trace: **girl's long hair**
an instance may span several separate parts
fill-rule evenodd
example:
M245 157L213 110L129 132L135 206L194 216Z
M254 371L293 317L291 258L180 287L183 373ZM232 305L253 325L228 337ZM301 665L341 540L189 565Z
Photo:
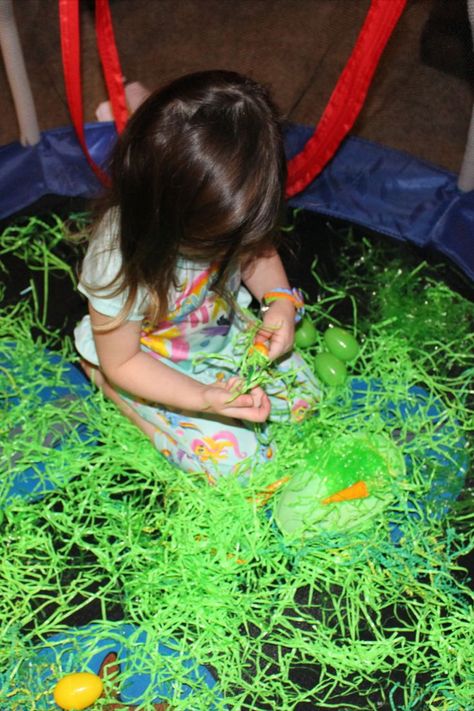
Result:
M111 163L112 185L105 208L118 215L117 236L122 259L122 268L113 283L114 293L127 292L127 301L118 319L125 319L136 297L139 286L145 287L150 296L150 321L157 322L167 314L169 288L177 286L175 277L177 260L181 256L205 263L217 263L219 270L214 290L222 289L229 271L238 260L242 265L276 245L283 208L283 190L286 174L286 164L278 114L266 89L251 79L229 71L205 71L184 76L150 95L131 117L113 152Z

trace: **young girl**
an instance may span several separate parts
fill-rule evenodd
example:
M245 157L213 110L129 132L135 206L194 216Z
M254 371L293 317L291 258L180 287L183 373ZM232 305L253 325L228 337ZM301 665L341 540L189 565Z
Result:
M79 289L88 299L89 313L75 329L76 346L93 381L150 437L156 448L178 467L191 472L203 472L210 481L223 474L248 471L257 460L272 457L268 420L300 417L315 405L318 393L316 382L298 354L292 354L295 318L302 305L290 286L275 247L283 204L285 158L277 113L265 89L252 80L229 71L206 71L185 76L154 93L135 111L114 150L111 168L112 185L106 209L96 225L82 267ZM256 338L268 344L270 360L278 362L278 370L294 372L298 385L297 396L290 400L283 382L272 382L271 392L255 387L240 395L238 336L250 327L246 310L252 296L266 306Z

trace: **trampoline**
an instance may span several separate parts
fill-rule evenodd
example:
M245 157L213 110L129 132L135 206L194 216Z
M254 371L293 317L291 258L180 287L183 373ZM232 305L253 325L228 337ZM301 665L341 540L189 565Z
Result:
M284 255L292 281L305 291L313 334L310 342L297 347L310 366L326 348L324 333L332 326L352 332L361 346L342 382L323 386L318 411L299 424L275 426L276 458L255 470L245 485L235 477L214 485L175 469L84 379L72 346L71 333L83 305L75 290L75 272L82 250L62 239L68 225L88 222L87 200L97 194L100 183L89 162L105 168L117 131L114 123L96 123L83 127L87 158L72 126L42 132L35 146L0 146L0 263L5 279L0 291L0 384L2 416L0 519L2 566L0 581L2 652L0 664L0 706L7 711L57 708L52 697L57 683L70 673L90 672L102 679L102 696L86 706L91 709L217 709L316 711L324 709L467 709L472 707L473 597L467 567L472 549L472 394L474 330L472 227L474 223L474 192L459 189L457 176L404 153L348 136L302 190L289 190L287 234L291 249ZM314 128L288 124L284 140L290 163L309 146ZM384 3L372 2L373 13Z

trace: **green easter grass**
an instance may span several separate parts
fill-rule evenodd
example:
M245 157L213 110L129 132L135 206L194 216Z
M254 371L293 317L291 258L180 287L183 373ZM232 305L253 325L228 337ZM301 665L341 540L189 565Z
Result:
M409 450L414 465L410 476L393 477L391 504L362 531L323 531L308 538L287 539L256 502L258 493L275 480L298 473L309 452L346 434L351 405L346 387L323 389L319 411L302 423L275 426L276 458L255 470L245 486L236 478L219 481L215 487L171 467L99 392L68 407L86 420L97 445L89 446L72 432L62 450L44 450L44 435L53 424L72 413L50 405L40 407L35 400L34 388L61 378L60 370L49 368L45 348L54 348L69 362L77 360L69 339L49 330L44 319L50 274L60 272L73 283L73 271L56 253L65 228L60 219L33 219L9 229L0 239L0 255L16 254L33 270L41 270L45 297L42 304L34 287L20 302L0 309L0 362L11 364L0 368L0 424L3 448L0 493L0 707L6 711L42 709L52 690L37 683L44 668L36 653L54 633L66 632L78 650L74 669L54 666L51 679L86 668L94 643L83 641L77 626L92 610L105 636L114 637L124 620L148 631L146 645L130 647L131 670L159 675L164 663L156 651L158 641L174 640L184 659L207 665L216 677L222 699L196 680L191 697L180 701L180 685L190 683L179 656L165 662L175 681L168 701L172 709L316 709L436 709L454 711L472 708L474 643L473 595L461 559L473 548L470 478L462 495L446 516L409 516L410 502L422 500L430 486L430 467L436 468L436 460L423 457L428 446L442 452L453 440L422 411L411 421L397 421L401 451ZM406 400L409 386L420 385L444 405L446 428L466 437L466 451L471 452L472 410L469 400L474 371L473 304L449 289L424 263L414 266L364 240L357 242L347 235L347 242L362 255L358 263L342 253L338 286L319 279L320 300L307 308L321 336L317 344L302 353L309 363L323 346L322 334L330 323L353 330L361 345L360 356L349 368L351 376L379 379L387 400ZM19 498L2 505L15 472L44 461L45 475L59 486L35 502ZM352 430L377 436L388 434L378 403L351 414ZM120 678L106 685L106 695L91 708L104 710L127 675L123 668ZM404 534L399 546L390 541L389 520L400 520ZM136 709L152 709L152 687L136 703ZM12 407L10 399L28 385L28 394ZM4 437L21 423L23 429L13 438ZM12 453L20 451L23 456L11 467Z

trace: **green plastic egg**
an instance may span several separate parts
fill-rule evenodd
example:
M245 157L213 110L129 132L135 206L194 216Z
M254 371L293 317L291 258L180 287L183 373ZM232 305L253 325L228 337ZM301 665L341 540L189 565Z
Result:
M336 386L341 385L345 382L347 374L345 364L331 353L319 353L314 360L314 368L317 375L321 381L330 386Z
M350 361L357 357L359 350L359 344L351 333L339 327L330 327L324 334L324 341L328 350L337 358L345 362Z
M310 318L304 318L297 327L295 333L295 343L298 347L305 348L310 347L316 343L318 339L318 332Z

